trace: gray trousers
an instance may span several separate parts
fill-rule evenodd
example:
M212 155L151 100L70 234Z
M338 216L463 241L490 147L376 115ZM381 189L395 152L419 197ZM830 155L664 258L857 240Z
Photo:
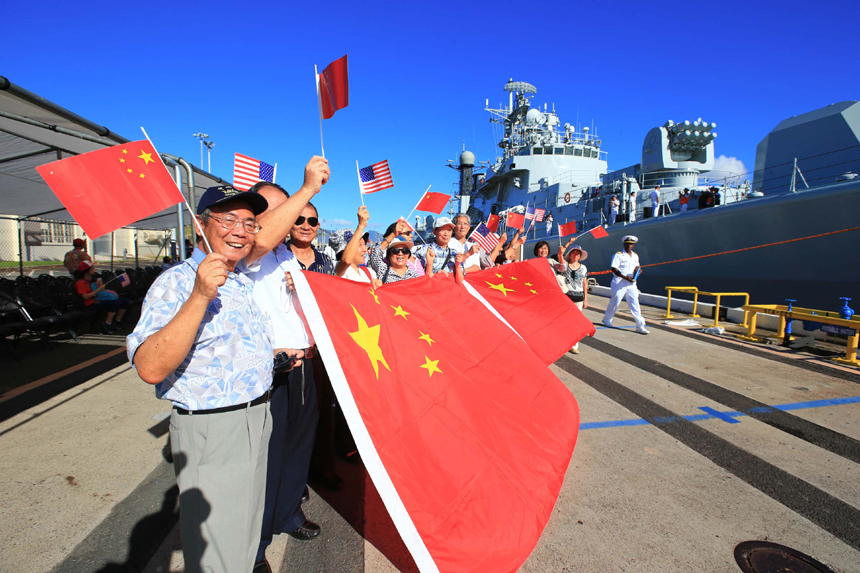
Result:
M180 491L180 526L186 573L239 573L252 571L259 541L263 514L268 445L272 427L269 404L265 403L228 412L208 414L180 414L174 407L170 421L170 437L177 483Z

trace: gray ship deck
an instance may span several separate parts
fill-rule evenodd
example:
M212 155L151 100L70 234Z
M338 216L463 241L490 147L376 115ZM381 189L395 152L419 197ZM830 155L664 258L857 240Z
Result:
M668 327L652 327L649 337L632 332L632 322L619 313L615 329L600 328L594 338L581 344L581 354L564 356L551 368L580 401L582 424L579 440L555 512L535 551L521 569L525 572L738 572L732 552L740 541L765 540L790 546L842 572L860 572L860 398L860 371L831 367L819 357L725 341ZM124 363L0 422L2 518L0 522L0 571L181 571L172 470L162 457L169 405L154 398L152 390ZM305 512L324 527L321 540L301 543L281 535L268 553L275 571L376 572L415 571L362 468L337 462L348 487L340 493L313 492ZM592 309L585 314L597 323L602 313ZM653 324L661 310L645 309ZM606 299L591 297L594 308L602 306Z

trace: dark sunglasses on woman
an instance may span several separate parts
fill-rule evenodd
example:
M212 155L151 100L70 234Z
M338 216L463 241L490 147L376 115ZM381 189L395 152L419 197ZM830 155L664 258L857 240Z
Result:
M296 219L295 226L300 226L307 220L308 224L312 227L317 227L319 224L319 219L316 217L310 217L306 219L304 216L300 216Z
M409 255L411 251L407 248L394 248L389 250L389 253L397 255L395 254Z

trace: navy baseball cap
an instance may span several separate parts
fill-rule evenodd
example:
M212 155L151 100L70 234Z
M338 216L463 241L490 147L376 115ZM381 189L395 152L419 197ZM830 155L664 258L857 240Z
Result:
M256 193L241 191L230 185L222 185L209 188L205 191L198 204L197 211L197 215L201 214L207 208L233 200L239 199L247 203L256 216L264 212L268 207L268 202L263 196Z

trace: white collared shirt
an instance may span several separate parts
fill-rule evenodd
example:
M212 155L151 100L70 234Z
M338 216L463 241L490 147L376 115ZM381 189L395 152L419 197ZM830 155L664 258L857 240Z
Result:
M314 345L314 340L310 332L306 329L297 308L298 298L292 293L286 291L285 272L301 271L301 268L294 254L284 245L280 245L276 250L265 255L259 262L259 268L254 271L244 271L247 276L254 281L253 298L269 321L274 333L274 348L304 349Z

